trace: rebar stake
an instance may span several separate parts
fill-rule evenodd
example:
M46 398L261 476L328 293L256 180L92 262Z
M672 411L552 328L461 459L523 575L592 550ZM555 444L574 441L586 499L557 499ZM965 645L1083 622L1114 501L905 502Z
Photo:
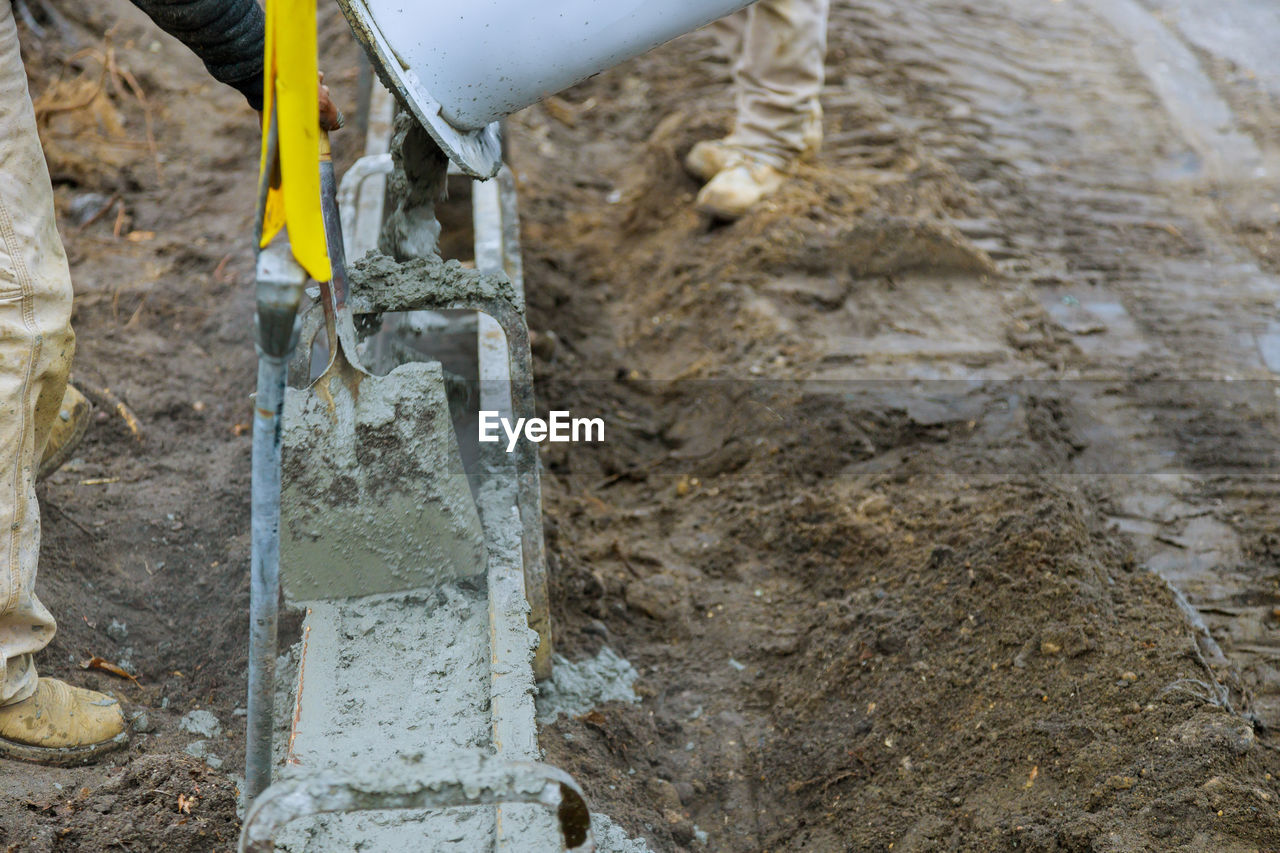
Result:
M271 783L274 674L277 640L279 585L279 532L280 512L282 419L288 364L297 340L297 311L307 274L294 260L288 243L279 242L259 252L257 267L257 343L258 361L257 390L254 407L252 460L250 626L246 752L246 804L250 804Z

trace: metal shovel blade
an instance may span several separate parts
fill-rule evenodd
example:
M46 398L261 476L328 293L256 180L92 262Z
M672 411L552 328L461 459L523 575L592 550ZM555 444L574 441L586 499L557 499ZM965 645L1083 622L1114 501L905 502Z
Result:
M281 581L287 598L294 602L404 591L437 586L445 582L483 574L486 564L481 525L462 465L451 421L439 363L404 364L385 376L362 375L356 390L343 381L328 382L325 396L312 389L287 391L285 402L281 507Z
M320 283L330 350L329 366L308 390L289 390L285 396L280 531L280 578L286 597L294 602L404 591L438 586L442 582L483 574L486 569L483 535L452 427L442 372L439 363L408 363L381 377L369 374L359 363L351 311L347 303L346 265L327 132L321 138L321 205L334 280Z

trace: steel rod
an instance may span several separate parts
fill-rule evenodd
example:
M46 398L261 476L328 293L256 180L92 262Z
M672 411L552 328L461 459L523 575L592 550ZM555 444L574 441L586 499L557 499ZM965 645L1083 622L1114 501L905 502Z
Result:
M298 338L297 311L307 273L294 260L288 243L278 240L257 254L256 313L258 368L257 391L254 402L251 497L251 567L246 756L246 799L249 804L271 783L274 682L278 618L282 421L288 365Z
M249 804L271 784L271 755L278 617L279 579L279 542L281 459L281 426L288 356L271 356L259 350L257 389L254 408L252 457L252 532L247 734L246 743L246 797Z

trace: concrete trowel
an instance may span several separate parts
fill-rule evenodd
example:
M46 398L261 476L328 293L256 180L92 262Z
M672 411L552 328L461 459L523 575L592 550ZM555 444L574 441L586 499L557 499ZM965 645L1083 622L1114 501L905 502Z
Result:
M343 242L326 134L321 137L321 204L333 275L331 281L319 284L330 360L324 372L307 389L288 389L285 400L281 510L281 582L287 599L295 602L354 597L434 587L444 582L482 574L486 565L481 523L467 482L450 419L443 375L438 362L417 362L401 365L385 376L373 376L360 365L348 295Z

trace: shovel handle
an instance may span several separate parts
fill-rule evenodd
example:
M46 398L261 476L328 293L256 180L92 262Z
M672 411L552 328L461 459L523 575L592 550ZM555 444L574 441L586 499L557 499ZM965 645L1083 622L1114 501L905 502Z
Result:
M335 309L342 309L347 302L348 290L345 265L345 252L339 210L337 202L337 183L332 158L328 130L322 126L320 137L320 155L321 211L331 267L332 283L332 304Z

